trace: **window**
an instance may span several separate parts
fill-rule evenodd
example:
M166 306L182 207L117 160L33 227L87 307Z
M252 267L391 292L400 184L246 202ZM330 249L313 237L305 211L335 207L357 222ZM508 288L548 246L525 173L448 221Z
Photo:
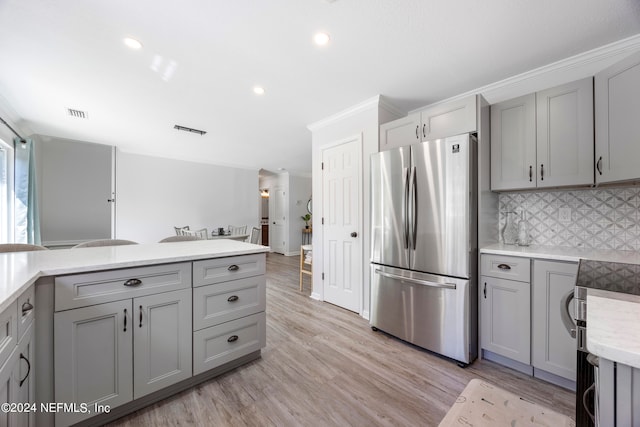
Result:
M0 242L13 242L13 152L13 148L2 140L0 140Z

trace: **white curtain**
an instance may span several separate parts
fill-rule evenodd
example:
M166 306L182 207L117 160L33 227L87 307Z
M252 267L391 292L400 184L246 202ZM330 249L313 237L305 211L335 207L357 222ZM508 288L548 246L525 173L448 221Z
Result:
M15 242L20 243L41 244L38 204L38 200L36 186L34 146L32 139L26 139L14 138L14 176L15 198Z

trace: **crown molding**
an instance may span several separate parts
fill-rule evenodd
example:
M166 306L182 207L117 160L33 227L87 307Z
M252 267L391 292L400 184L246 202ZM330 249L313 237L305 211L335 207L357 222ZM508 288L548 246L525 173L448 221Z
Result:
M450 98L409 111L409 113L417 112L431 107L462 99L471 95L480 94L489 99L493 98L492 94L497 94L503 91L507 88L512 87L527 81L543 78L556 73L569 71L585 67L595 63L604 62L613 58L640 51L640 34L635 35L567 58L566 58L502 80L463 93Z
M393 104L389 102L385 96L381 94L380 99L379 106L386 111L398 117L403 117L407 115L407 111L399 108Z
M379 106L381 101L381 95L377 95L359 103L342 111L313 123L308 125L307 127L312 133L327 126L343 120L357 114Z

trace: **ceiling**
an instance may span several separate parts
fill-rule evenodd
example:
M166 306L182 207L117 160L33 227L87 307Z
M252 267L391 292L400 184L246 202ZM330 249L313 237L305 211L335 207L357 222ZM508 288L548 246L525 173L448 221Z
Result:
M123 151L187 160L276 171L282 168L296 174L311 171L311 134L306 126L379 94L401 109L408 111L595 48L640 33L640 3L636 0L455 0L180 0L0 0L0 101L9 108L17 126L33 133L118 146ZM319 31L326 31L332 40L324 47L316 46L311 39ZM129 36L142 41L143 49L133 50L124 45L123 38ZM175 124L207 131L203 136L173 129ZM88 112L88 120L67 115L68 107ZM254 85L264 86L266 93L258 97L253 92Z

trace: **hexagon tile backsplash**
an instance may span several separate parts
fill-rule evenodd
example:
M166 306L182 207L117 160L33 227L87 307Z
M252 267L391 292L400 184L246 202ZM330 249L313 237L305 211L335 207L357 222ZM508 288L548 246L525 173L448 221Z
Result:
M622 188L594 189L563 191L545 191L500 193L498 198L499 206L499 226L501 231L504 225L507 211L515 211L519 214L525 209L530 228L531 244L592 249L607 249L640 251L640 187L626 187Z

